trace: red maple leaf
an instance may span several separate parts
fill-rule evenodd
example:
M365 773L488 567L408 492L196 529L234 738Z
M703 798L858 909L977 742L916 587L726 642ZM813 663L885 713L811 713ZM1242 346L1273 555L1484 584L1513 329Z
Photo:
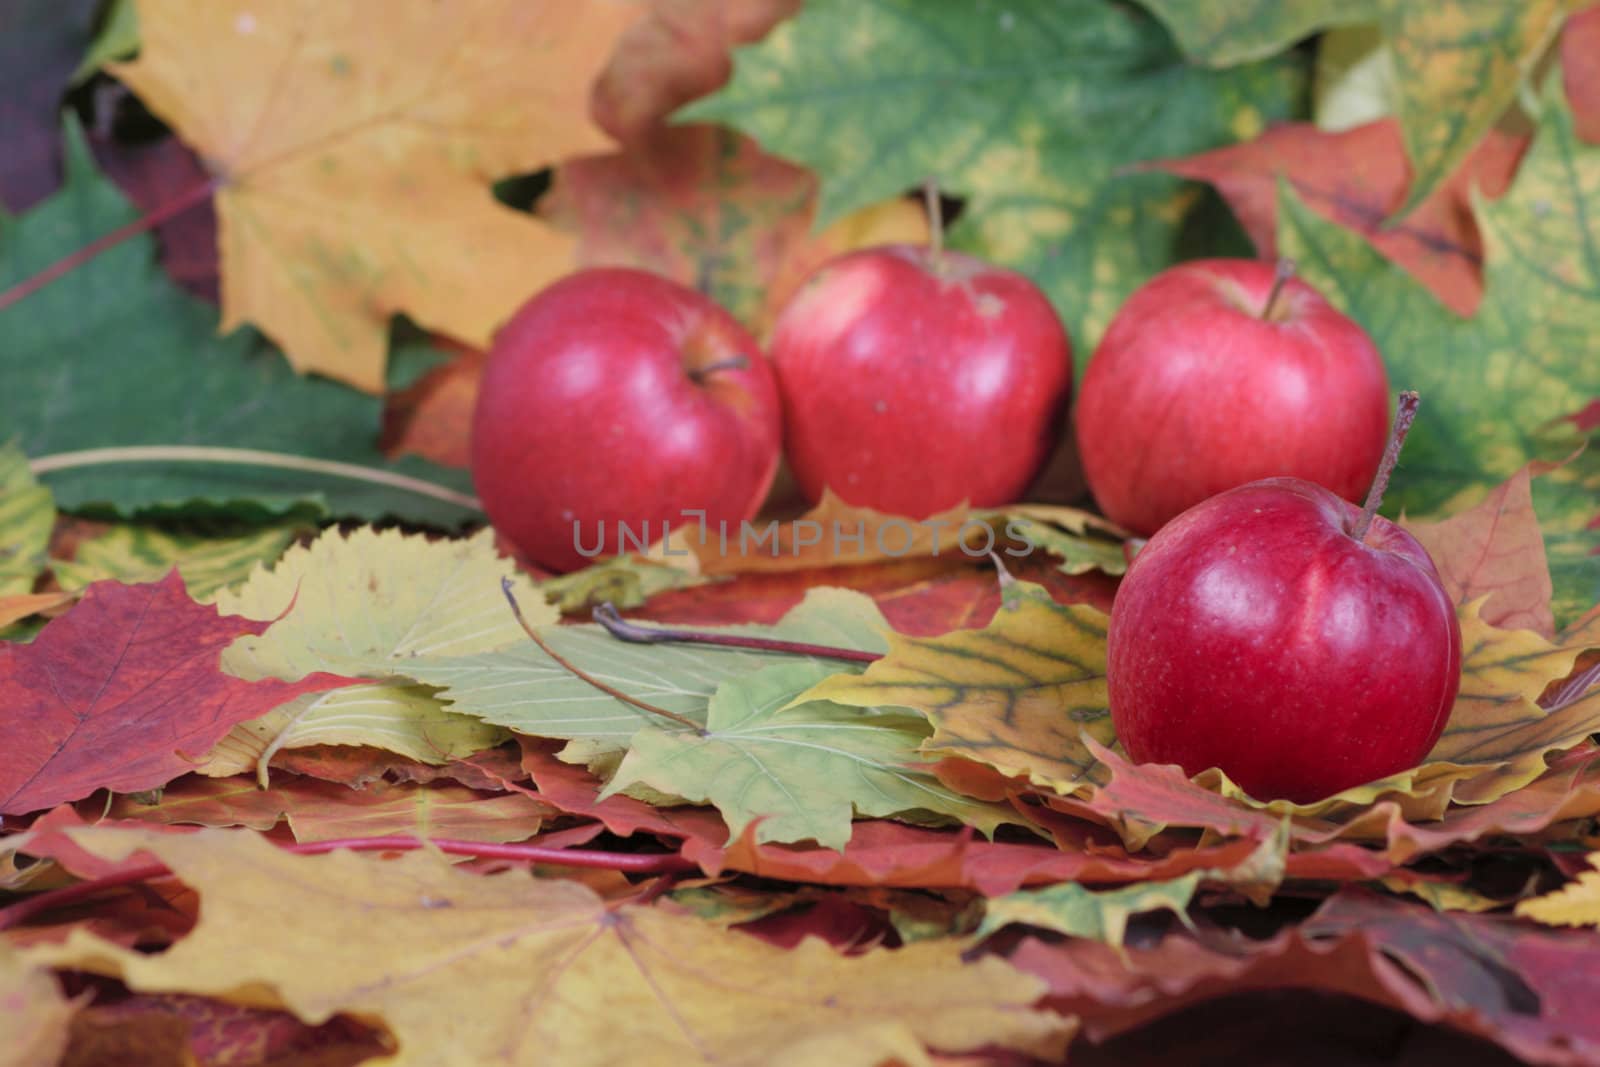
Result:
M263 632L271 623L218 614L217 608L192 601L176 571L160 582L132 586L109 580L93 584L75 609L46 626L32 645L0 645L0 706L8 717L0 752L0 814L26 813L84 797L101 788L125 793L158 787L185 772L235 724L261 715L299 695L351 685L353 680L319 672L293 683L271 680L248 682L220 671L220 652L237 637Z

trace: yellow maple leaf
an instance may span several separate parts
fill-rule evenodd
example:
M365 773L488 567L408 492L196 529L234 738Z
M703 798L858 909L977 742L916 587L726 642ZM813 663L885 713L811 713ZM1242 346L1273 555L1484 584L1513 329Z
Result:
M386 1025L398 1045L392 1065L633 1064L785 1064L801 1067L872 1067L886 1060L931 1065L925 1047L964 1052L991 1045L1059 1059L1074 1028L1073 1020L1030 1006L1047 990L1044 982L993 956L963 963L959 940L932 941L845 957L815 938L787 950L668 908L608 903L576 881L536 879L523 870L487 876L460 871L440 856L418 851L391 861L346 852L296 857L249 831L208 830L180 835L107 828L71 830L74 842L104 858L149 850L201 895L201 916L193 932L157 956L130 951L78 928L61 944L31 948L25 960L119 976L134 990L194 992L248 1004L286 1008L313 1025L342 1012Z
M1578 926L1590 925L1600 927L1600 852L1591 852L1586 859L1595 870L1580 873L1576 880L1548 894L1519 902L1514 910L1516 915L1549 925Z
M1113 739L1106 680L1106 616L1087 604L1058 604L1042 586L1013 580L1003 585L1001 606L987 628L955 631L927 639L889 632L887 654L859 674L841 673L823 680L794 701L827 700L856 707L903 706L923 712L935 728L921 750L933 756L955 756L992 766L1006 776L1027 778L1032 784L1064 794L1083 787L1098 763L1083 737L1109 744Z
M388 319L398 311L431 328L480 346L528 295L571 268L573 242L542 223L494 202L487 183L609 144L587 115L590 85L638 10L622 0L477 0L448 6L427 0L366 0L333 4L310 0L138 0L142 47L137 61L113 67L116 74L197 151L216 178L224 331L251 321L279 343L297 370L323 373L374 392L383 390Z

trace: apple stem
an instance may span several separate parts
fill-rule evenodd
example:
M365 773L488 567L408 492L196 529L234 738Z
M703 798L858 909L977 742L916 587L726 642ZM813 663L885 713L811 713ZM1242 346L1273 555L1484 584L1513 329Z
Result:
M1349 534L1358 541L1364 541L1386 491L1393 471L1397 463L1404 441L1415 418L1420 401L1417 392L1407 389L1399 394L1396 414L1388 442L1361 513Z
M929 247L932 258L936 263L940 260L943 250L943 218L937 179L930 177L923 184L924 201L929 229Z
M513 591L513 583L511 577L502 577L502 589L517 621L524 631L545 654L570 673L610 696L645 712L670 720L691 730L702 737L706 735L705 728L691 719L672 711L640 700L598 679L584 671L553 649L527 622Z
M750 358L743 353L717 361L702 367L692 368L687 371L688 377L698 385L703 385L710 376L721 371L732 370L744 370L750 367Z
M614 637L625 642L646 644L665 643L690 643L803 656L820 657L867 663L882 658L880 653L821 645L711 631L645 627L623 619L613 604L605 602L592 609L593 618Z
M1287 281L1295 275L1297 267L1294 260L1285 257L1278 260L1275 270L1273 283L1259 316L1264 321L1269 320L1275 308L1276 303Z

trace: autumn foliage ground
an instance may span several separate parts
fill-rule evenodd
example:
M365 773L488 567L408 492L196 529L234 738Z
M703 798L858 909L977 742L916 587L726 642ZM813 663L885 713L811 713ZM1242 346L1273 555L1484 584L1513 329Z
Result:
M872 0L480 0L467 17L426 2L24 0L0 10L0 769L0 1065L686 1064L1600 1063L1600 461L1590 448L1600 383L1600 9L1571 0L1292 3ZM940 517L1023 529L1038 550L995 565L926 530L895 556L869 548L890 518L827 496L809 517L868 531L853 556L782 540L774 554L626 557L558 578L517 564L474 511L465 444L484 348L508 313L543 283L584 265L638 265L703 289L760 335L804 276L837 252L930 234L915 189L932 176L945 194L951 245L1029 273L1061 312L1082 368L1114 308L1155 270L1195 255L1283 255L1376 339L1394 382L1425 397L1389 506L1436 560L1465 636L1461 695L1439 745L1418 768L1304 806L1253 799L1220 774L1131 764L1118 747L1105 696L1105 621L1134 544L1093 512L1066 444L1022 505ZM711 626L865 653L872 662L620 642L589 619L603 600L644 624ZM321 468L202 463L84 451L178 446L292 454ZM592 686L531 642L506 596L557 655L676 717L653 716ZM768 513L798 515L805 506L781 480Z

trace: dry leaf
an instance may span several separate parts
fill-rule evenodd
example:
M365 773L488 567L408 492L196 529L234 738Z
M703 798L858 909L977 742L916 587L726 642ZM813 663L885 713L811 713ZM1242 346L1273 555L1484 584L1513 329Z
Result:
M1600 926L1600 852L1591 852L1587 857L1588 862L1595 870L1580 873L1575 881L1552 893L1519 902L1515 910L1517 915L1550 925L1565 926Z
M294 857L248 832L206 830L181 836L91 829L73 832L81 845L110 858L139 848L153 852L201 896L202 916L194 932L160 955L134 953L77 930L62 945L34 947L25 959L121 977L134 990L202 993L257 1007L284 1007L313 1025L343 1012L384 1023L399 1043L393 1064L521 1064L537 1057L572 1065L722 1063L877 1067L886 1049L924 1064L923 1044L958 1051L993 1045L1053 1059L1062 1053L1073 1026L1068 1019L1029 1008L1044 986L996 958L963 963L957 943L927 943L844 958L815 940L787 951L666 909L608 905L591 890L574 882L538 880L519 870L486 877L458 871L440 857L419 851L388 861L350 853Z

